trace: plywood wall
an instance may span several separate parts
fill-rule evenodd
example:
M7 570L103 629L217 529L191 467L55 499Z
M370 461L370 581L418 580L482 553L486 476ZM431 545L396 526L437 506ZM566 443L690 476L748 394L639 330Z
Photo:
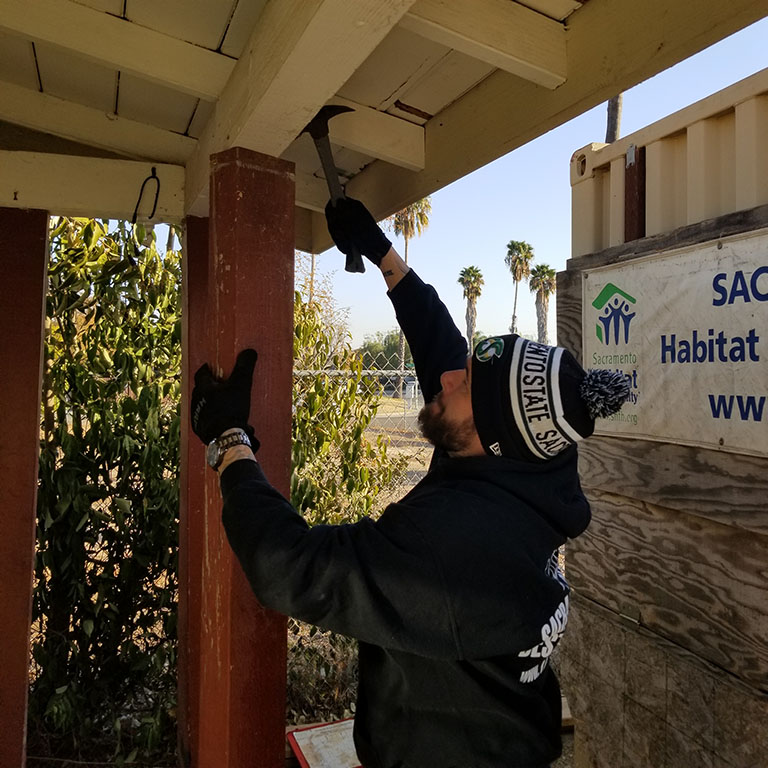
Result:
M580 446L580 469L583 485L592 505L593 519L588 532L567 547L567 575L574 589L573 612L561 659L562 676L576 724L576 767L637 768L765 768L768 764L768 583L768 459L663 442L619 437L592 437ZM768 209L760 207L716 218L570 260L566 271L558 275L558 337L562 345L581 354L581 271L766 226Z

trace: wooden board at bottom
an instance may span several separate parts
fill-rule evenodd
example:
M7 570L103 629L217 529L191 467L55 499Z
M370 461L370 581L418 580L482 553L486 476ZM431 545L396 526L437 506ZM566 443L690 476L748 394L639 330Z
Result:
M341 721L299 728L288 733L287 739L302 768L361 768L356 753L353 740L354 719L350 718Z

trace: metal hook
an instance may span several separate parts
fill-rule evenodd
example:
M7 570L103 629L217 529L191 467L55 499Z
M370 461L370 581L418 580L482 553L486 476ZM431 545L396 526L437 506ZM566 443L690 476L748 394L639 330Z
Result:
M160 181L156 171L156 167L152 167L150 176L146 177L141 186L136 204L131 221L132 227L137 223L138 211L147 183L153 180L156 182L156 188L153 207L148 219L154 218L158 203L160 188ZM132 257L130 253L126 253L132 266L136 266L136 260ZM133 244L134 256L138 255L135 244Z

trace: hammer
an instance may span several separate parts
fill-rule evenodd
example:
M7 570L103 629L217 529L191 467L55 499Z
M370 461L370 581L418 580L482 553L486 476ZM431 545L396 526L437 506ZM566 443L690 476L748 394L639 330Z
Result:
M326 105L320 109L316 116L306 125L302 132L309 133L315 144L322 166L328 187L332 203L345 197L334 162L330 146L328 121L336 115L353 110L349 107L332 105ZM354 247L347 256L345 270L349 272L364 272L365 268L360 254Z

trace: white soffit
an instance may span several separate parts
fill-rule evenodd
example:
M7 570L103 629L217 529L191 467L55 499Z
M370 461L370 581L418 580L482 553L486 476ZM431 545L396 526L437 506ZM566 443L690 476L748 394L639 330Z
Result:
M193 96L155 84L128 74L121 74L117 107L117 114L128 119L149 124L178 133L185 133L194 115L199 99Z
M237 5L237 0L185 0L181 2L170 0L126 0L125 17L141 26L157 30L182 40L213 50L217 50L226 32L233 13ZM241 0L246 3L252 0Z
M292 159L297 163L297 202L311 211L320 211L327 194L311 140L296 135L322 104L349 100L359 111L331 122L331 139L340 176L350 179L349 192L362 197L382 216L472 171L608 97L768 14L768 0L686 0L677 3L649 0L357 0L0 0L0 83L0 120L105 150L167 163L186 164L187 212L205 216L210 153L236 145ZM312 233L314 247L325 247L320 219L304 210L297 215L302 233Z
M90 107L106 113L114 113L118 74L116 70L86 60L74 54L43 43L36 43L35 48L43 93L78 104Z
M495 68L489 64L467 56L452 49L432 68L420 78L415 78L399 91L398 98L387 110L391 114L422 124L458 99L493 72Z
M28 40L0 32L0 78L8 82L31 89L38 89L38 81L33 46Z
M403 28L396 27L385 38L340 89L338 95L349 100L378 109L385 110L397 100L401 93L435 67L451 50L445 46L425 39Z
M221 53L232 57L239 58L245 47L263 9L266 4L267 0L240 0L233 14L220 49Z

